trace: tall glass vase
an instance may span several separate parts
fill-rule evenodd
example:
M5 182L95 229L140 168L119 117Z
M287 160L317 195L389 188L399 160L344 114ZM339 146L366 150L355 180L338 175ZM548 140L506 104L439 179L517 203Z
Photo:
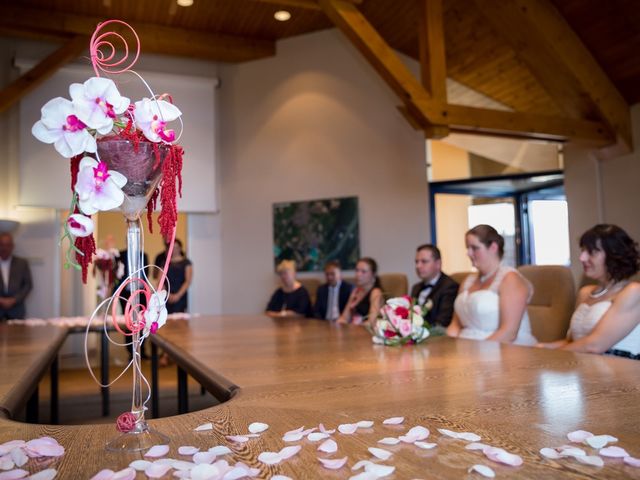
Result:
M136 147L132 142L115 137L108 137L98 141L98 153L100 160L106 162L109 170L114 170L124 175L128 181L122 189L126 197L121 208L127 224L127 263L132 282L127 290L123 290L122 294L126 295L125 291L132 292L129 298L131 319L134 327L131 339L133 355L133 377L131 414L135 421L133 428L108 442L106 446L107 450L116 451L134 452L147 449L154 445L169 443L169 437L149 427L145 419L144 395L141 366L141 343L140 334L137 327L144 319L140 317L140 311L136 307L140 302L138 291L141 287L140 279L143 266L143 258L140 217L161 178L162 172L162 165L167 155L168 147L147 142L139 142Z

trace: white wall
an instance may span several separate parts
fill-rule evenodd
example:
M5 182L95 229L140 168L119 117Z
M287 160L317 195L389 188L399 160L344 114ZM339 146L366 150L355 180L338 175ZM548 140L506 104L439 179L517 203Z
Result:
M429 239L425 155L425 143L421 134L414 131L396 110L398 102L389 89L361 56L339 32L334 30L315 33L279 42L277 57L222 68L221 107L222 130L221 143L221 177L223 308L225 312L249 313L263 310L275 284L273 269L272 204L278 202L344 196L359 196L361 254L375 257L382 272L403 272L413 278L413 256L416 245Z

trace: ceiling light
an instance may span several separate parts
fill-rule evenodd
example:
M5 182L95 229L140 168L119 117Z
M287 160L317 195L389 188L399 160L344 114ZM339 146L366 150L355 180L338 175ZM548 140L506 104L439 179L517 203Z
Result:
M281 10L274 13L274 18L279 21L284 21L282 22L289 20L291 17L291 13L285 10Z
M177 4L182 7L188 7L193 5L194 1L195 0L177 0Z

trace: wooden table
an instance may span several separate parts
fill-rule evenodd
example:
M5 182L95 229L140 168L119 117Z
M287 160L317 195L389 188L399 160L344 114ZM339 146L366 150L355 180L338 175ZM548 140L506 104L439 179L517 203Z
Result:
M265 466L255 460L261 451L277 451L284 446L283 433L301 426L312 427L321 422L332 428L339 424L373 419L375 426L352 435L334 435L340 450L334 457L349 456L348 468L361 459L370 459L366 447L375 447L379 438L400 435L413 425L423 425L433 432L428 440L439 443L434 450L422 450L410 445L383 447L395 453L386 463L398 467L391 479L434 478L481 478L476 474L467 476L466 468L479 463L490 465L500 478L640 478L640 470L624 465L621 461L607 460L604 468L585 466L571 459L553 461L541 459L539 449L567 444L566 433L579 429L615 435L632 455L640 456L640 417L639 394L640 362L610 357L543 350L486 342L435 338L417 346L394 348L373 345L367 332L359 326L340 327L313 320L270 319L263 316L224 316L169 322L153 339L174 357L179 366L230 401L199 412L151 421L152 425L172 437L170 456L177 458L177 448L183 444L206 448L227 443L224 435L245 433L248 424L257 420L271 425L269 430L250 442L231 446L235 453L233 461L241 460L260 468L264 479L277 472L296 478L347 478L353 473L347 468L334 472L318 466L316 445L304 439L301 453L277 466ZM62 478L88 478L102 468L120 469L139 456L104 452L103 443L116 434L110 426L45 427L0 421L0 441L51 434L67 447L67 453L56 463ZM493 463L478 452L464 450L465 442L441 437L436 428L475 432L482 436L482 442L501 447L522 457L525 465L515 468ZM393 416L405 416L404 425L393 427L381 425L383 419ZM194 432L196 425L213 421L214 431Z

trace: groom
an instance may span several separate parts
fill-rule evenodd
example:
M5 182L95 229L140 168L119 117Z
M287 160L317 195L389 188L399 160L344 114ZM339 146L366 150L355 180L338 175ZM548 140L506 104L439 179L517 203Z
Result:
M411 296L417 299L418 305L422 305L431 300L432 306L425 317L426 321L432 325L447 327L451 321L454 311L454 301L457 295L459 284L441 271L441 252L436 246L429 244L418 246L416 253L415 262L416 274L422 280L411 288Z

